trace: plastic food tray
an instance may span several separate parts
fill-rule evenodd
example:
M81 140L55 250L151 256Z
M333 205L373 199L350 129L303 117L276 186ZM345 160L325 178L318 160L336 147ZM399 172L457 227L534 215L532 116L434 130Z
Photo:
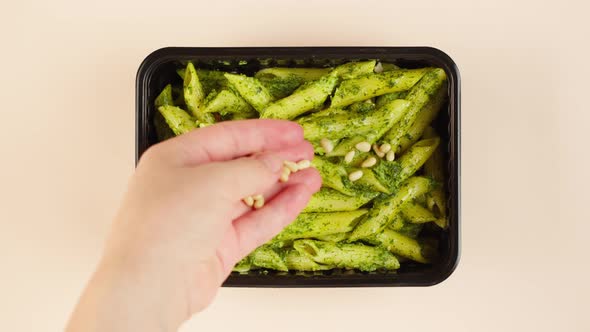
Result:
M152 120L155 112L154 100L166 84L181 81L175 70L188 61L193 61L196 67L224 70L234 70L251 75L261 68L273 66L314 67L332 66L349 61L357 60L376 59L386 62L393 63L405 68L413 68L430 66L444 68L448 77L448 102L435 121L434 125L441 135L442 143L446 148L446 185L448 201L449 229L440 235L440 258L433 265L425 265L406 261L397 272L374 272L370 273L339 270L319 272L290 272L252 271L246 274L232 273L223 286L258 287L355 287L378 286L427 286L440 283L450 276L458 263L460 240L460 79L457 66L449 56L438 49L427 47L280 47L224 48L170 47L160 49L148 55L138 69L136 81L136 147L135 156L136 164L143 152L157 142L155 131Z

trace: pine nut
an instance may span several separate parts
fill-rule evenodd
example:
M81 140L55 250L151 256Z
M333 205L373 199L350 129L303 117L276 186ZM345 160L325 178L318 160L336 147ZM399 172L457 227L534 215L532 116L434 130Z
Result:
M243 201L248 207L252 207L254 204L254 200L252 196L248 196L244 198L243 197Z
M358 143L355 145L356 149L362 152L369 152L371 149L371 144L365 141L366 142L362 142Z
M284 165L293 173L298 171L299 169L298 164L294 162L286 160L285 162L284 160Z
M253 207L256 209L259 209L263 207L265 203L265 200L263 196L261 195L256 195L252 198L254 198L254 203Z
M360 170L356 170L358 171L354 171L349 174L349 179L352 183L353 182L359 179L363 176L363 172Z
M393 150L390 150L386 155L386 160L389 161L393 161L395 158L395 154Z
M371 167L375 165L377 161L375 157L368 157L361 165L361 167L366 168Z
M311 162L308 160L304 159L297 162L298 169L300 170L305 169L311 167Z
M383 72L383 67L381 62L379 62L375 65L374 70L375 73L379 73Z
M388 153L391 149L391 145L389 143L386 143L382 144L380 148L379 148L381 152L386 153Z
M282 173L280 177L280 181L283 182L287 182L291 173L290 169L285 167L284 167L282 171Z
M346 164L351 163L356 153L354 150L351 150L345 155L344 160Z
M322 148L323 148L325 153L329 153L333 151L334 147L332 142L326 138L323 138L320 140L320 144Z
M373 146L372 147L376 155L380 157L381 158L383 158L385 155L386 154L382 152L377 144L373 144Z

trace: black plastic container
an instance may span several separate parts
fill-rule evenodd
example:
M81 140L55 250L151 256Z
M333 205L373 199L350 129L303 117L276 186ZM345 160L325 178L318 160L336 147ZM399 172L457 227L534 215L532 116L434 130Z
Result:
M262 287L350 287L373 286L427 286L437 284L446 279L454 271L459 259L460 225L460 79L457 66L449 56L438 49L427 47L279 47L245 48L183 48L171 47L157 50L145 58L138 71L136 81L136 162L146 149L157 142L155 131L152 120L155 113L154 99L166 84L181 81L175 71L178 66L192 60L197 67L225 70L236 70L242 73L251 74L261 68L271 66L286 66L301 67L334 65L353 60L377 59L386 62L394 63L402 67L411 68L430 66L444 68L448 77L448 103L445 111L441 111L435 124L446 147L447 167L447 190L450 228L440 236L440 259L432 265L423 265L405 261L397 272L387 273L365 273L354 271L334 271L311 273L274 272L260 273L255 271L248 274L232 273L223 286Z

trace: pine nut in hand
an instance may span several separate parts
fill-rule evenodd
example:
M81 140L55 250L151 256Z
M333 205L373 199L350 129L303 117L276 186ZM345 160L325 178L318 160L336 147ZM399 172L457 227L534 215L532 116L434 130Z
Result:
M252 207L254 204L254 200L252 196L248 196L244 198L243 197L243 201L248 207Z
M360 170L356 170L358 171L354 171L349 174L349 179L352 183L353 182L360 179L363 176L363 172Z
M290 169L286 167L284 167L282 171L282 173L280 177L280 181L283 182L287 182L291 173Z
M377 161L375 157L368 157L361 165L361 167L366 168L371 167L375 165Z
M393 150L390 150L386 155L386 160L389 161L393 161L395 158L395 154Z
M344 160L347 164L351 163L356 153L354 150L351 150L345 155Z
M293 173L297 172L299 169L298 164L294 162L286 160L284 163L285 167L286 167Z
M259 209L263 207L265 203L265 200L263 196L261 195L256 195L252 198L254 199L254 203L253 207L256 209Z
M332 142L326 138L323 138L320 140L320 144L322 148L323 148L325 153L329 153L333 151L334 147Z
M381 145L379 149L382 153L388 153L391 149L391 145L389 143L385 143Z
M371 149L371 144L365 141L366 142L362 142L358 143L355 145L356 149L362 152L369 152Z
M311 167L311 163L310 160L303 159L298 162L297 163L298 169L300 170L305 169Z

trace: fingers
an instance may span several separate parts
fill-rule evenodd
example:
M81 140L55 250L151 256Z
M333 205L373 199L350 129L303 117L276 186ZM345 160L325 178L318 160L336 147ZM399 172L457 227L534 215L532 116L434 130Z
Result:
M221 123L196 130L156 145L152 149L157 151L166 159L188 166L211 162L226 161L264 151L272 151L299 144L303 141L303 131L300 125L290 121L263 119L256 120L230 121Z
M273 151L273 153L277 154L283 161L287 160L294 161L299 161L305 159L309 160L313 159L314 155L314 149L312 144L307 141L301 141L295 145L287 147L280 150Z
M321 178L318 171L312 167L308 169L302 170L292 174L287 182L277 182L266 190L258 193L263 195L266 201L272 200L275 196L290 185L303 184L311 188L321 186ZM230 218L233 220L252 210L252 208L247 206L242 200L236 200L231 209L231 213ZM250 195L256 194L254 192Z
M277 234L287 225L294 220L299 213L307 204L312 194L318 191L321 184L317 181L312 188L306 184L296 184L288 186L261 209L252 211L233 221L233 223L237 246L236 251L237 257L227 260L230 263L245 256L257 247L268 241Z
M244 197L256 194L268 192L272 187L278 184L284 161L289 160L296 161L313 157L313 149L310 143L302 141L298 144L277 152L266 152L257 154L252 156L219 163L209 163L195 168L193 171L206 174L207 179L211 182L208 187L213 188L216 193L227 200L231 204L238 202ZM203 178L202 176L198 177L194 178Z
M217 256L223 266L224 272L228 275L238 260L249 254L251 250L244 249L240 241L243 242L238 233L239 228L234 226L239 222L239 217L248 213L253 213L252 208L248 207L241 201L235 203L235 208L232 209L236 215L231 219L235 220L227 230L222 241L223 246L218 249ZM292 175L288 182L284 183L278 183L266 192L264 194L264 198L275 203L269 203L262 208L262 210L267 209L270 204L276 204L275 196L290 187L297 186L304 186L314 193L321 185L321 177L316 169L310 168L298 172ZM288 202L285 204L293 204L293 202Z

